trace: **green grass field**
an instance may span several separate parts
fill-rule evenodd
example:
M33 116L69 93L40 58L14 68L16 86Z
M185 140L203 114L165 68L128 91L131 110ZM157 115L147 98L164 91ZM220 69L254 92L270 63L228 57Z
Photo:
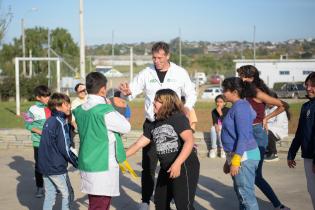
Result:
M0 114L1 118L0 123L0 128L24 128L24 122L22 117L16 116L15 102L0 102ZM196 128L197 131L209 131L210 127L212 123L211 116L211 111L214 107L214 103L207 101L199 101L196 103L195 110L198 118L198 122ZM144 104L143 99L138 99L130 102L130 106L132 111L132 115L131 119L132 129L141 130L142 128L142 124L144 120L144 110L143 108ZM304 101L294 102L290 103L290 107L291 119L289 123L289 133L294 133L296 130L301 106ZM21 113L26 111L34 102L21 102Z

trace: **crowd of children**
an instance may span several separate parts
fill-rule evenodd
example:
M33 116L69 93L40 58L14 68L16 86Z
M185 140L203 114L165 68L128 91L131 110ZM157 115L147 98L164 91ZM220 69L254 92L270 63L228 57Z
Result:
M177 209L194 209L194 200L199 177L200 166L195 147L193 133L195 129L189 116L184 107L184 103L175 91L166 88L157 90L154 97L153 105L154 121L143 127L143 133L135 143L125 152L122 141L121 135L128 133L131 127L128 119L131 115L126 115L126 103L114 98L121 98L121 91L116 91L111 100L107 99L107 79L102 73L92 72L86 76L86 83L77 85L78 93L84 101L72 110L70 98L62 93L52 93L46 85L37 86L34 90L35 102L24 115L26 129L31 131L34 151L35 167L35 178L37 190L35 196L39 198L45 196L43 206L44 210L52 209L55 203L57 192L62 195L62 210L70 209L74 198L74 194L68 174L68 162L80 171L81 181L81 191L89 196L89 210L104 209L109 209L112 196L119 196L119 165L142 148L150 144L160 163L160 168L155 189L154 198L155 208L159 210L170 209L170 204L173 199ZM232 178L240 209L259 209L255 194L255 184L266 195L276 209L290 209L281 203L270 186L262 176L262 168L264 159L273 159L278 157L274 143L287 135L289 114L287 104L280 100L270 91L259 77L258 70L253 66L248 65L238 69L239 77L226 78L222 83L223 93L215 98L216 107L212 111L211 143L210 158L218 156L226 159L223 169L224 173L229 173ZM315 89L315 73L313 72L305 80L306 91L309 101L303 104L296 134L288 153L288 166L293 169L296 165L295 158L297 151L301 147L307 181L307 187L315 207L315 164L314 153L315 111L314 107ZM74 148L73 139L73 117L75 117L75 124L80 140L80 147L78 155ZM228 109L225 102L229 102L233 105Z

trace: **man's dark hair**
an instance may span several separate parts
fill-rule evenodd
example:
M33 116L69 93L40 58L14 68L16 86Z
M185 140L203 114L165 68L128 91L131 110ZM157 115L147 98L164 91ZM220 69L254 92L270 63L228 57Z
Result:
M305 81L305 86L306 84L309 80L312 86L315 86L315 72L310 73L306 78Z
M238 77L230 77L225 79L224 79L223 83L222 81L223 92L228 91L232 91L230 92L237 91L238 95L240 98L244 98L244 82Z
M170 49L168 44L164 42L158 42L156 43L152 46L151 54L152 52L152 54L160 51L161 50L163 50L167 56L170 52Z
M78 83L75 87L74 89L77 93L77 91L79 87L80 86L85 84L82 83Z
M48 107L51 111L55 111L56 109L56 107L60 107L63 103L69 103L70 105L70 99L66 94L60 93L53 93L48 102Z
M46 97L51 95L51 92L49 88L45 85L40 85L36 87L35 87L33 91L34 96L36 99L37 95L39 97Z
M90 72L86 77L86 89L88 94L97 94L102 87L106 87L107 83L107 79L106 78L102 73L98 72Z

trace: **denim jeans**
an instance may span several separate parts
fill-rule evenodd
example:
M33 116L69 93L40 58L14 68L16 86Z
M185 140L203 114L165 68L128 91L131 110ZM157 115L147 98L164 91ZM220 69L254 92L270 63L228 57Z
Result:
M217 135L217 133L214 126L212 126L210 131L211 143L211 149L216 149L217 147L222 148L221 133L220 131Z
M256 175L255 182L256 185L264 194L271 202L274 207L276 208L282 205L278 198L274 192L272 188L264 178L262 172L262 167L263 167L265 151L268 144L268 137L267 132L263 129L262 124L257 124L253 126L253 128L254 136L260 151L261 160L259 162L258 167L256 171Z
M233 181L234 189L237 195L239 202L239 209L242 210L257 210L259 209L255 194L255 172L258 166L259 161L257 160L246 160L241 163L241 168L240 166L239 172L236 176L232 177Z
M262 147L266 148L268 144L268 136L266 130L264 130L262 125L261 123L259 124L253 125L253 134L255 139L258 146L258 147Z
M71 209L70 206L74 199L74 193L67 173L64 174L59 175L55 175L45 176L44 177L45 199L44 200L43 210L52 210L55 203L56 197L57 189L61 192L62 198L62 210L67 210Z

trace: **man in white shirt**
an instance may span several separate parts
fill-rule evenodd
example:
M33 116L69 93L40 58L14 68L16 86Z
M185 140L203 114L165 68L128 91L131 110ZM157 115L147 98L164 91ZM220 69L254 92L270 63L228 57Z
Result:
M168 88L173 90L177 93L179 97L185 96L186 100L185 107L185 112L188 114L193 107L196 101L196 93L194 87L186 70L169 61L170 55L169 45L164 42L157 42L152 47L152 56L153 64L144 69L132 80L130 84L124 83L120 85L121 92L131 100L135 98L138 94L144 93L145 97L145 115L146 119L143 125L143 128L151 126L154 121L153 103L155 94L158 90ZM149 209L150 200L154 189L155 171L157 164L157 159L156 152L153 146L150 144L143 149L142 162L142 204L140 205L140 209Z

